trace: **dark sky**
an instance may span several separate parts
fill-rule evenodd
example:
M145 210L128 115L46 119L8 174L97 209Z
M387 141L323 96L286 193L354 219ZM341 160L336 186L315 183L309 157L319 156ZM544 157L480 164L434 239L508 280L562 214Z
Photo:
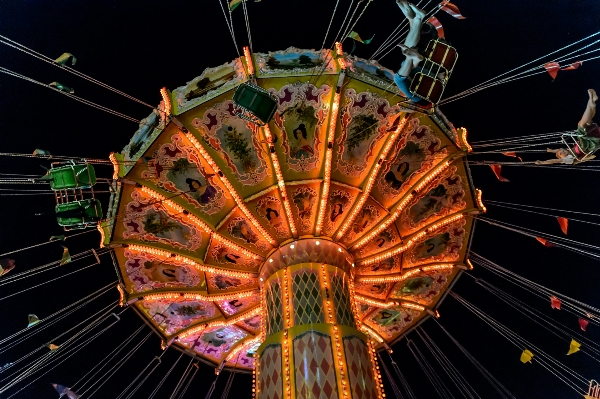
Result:
M160 87L174 89L197 76L207 67L215 67L237 56L217 2L193 0L128 2L116 1L4 1L0 2L0 33L52 58L69 51L78 57L76 69L149 103L158 105ZM446 14L438 14L448 39L461 55L445 95L454 94L597 31L600 3L596 1L492 1L455 0L467 20L456 20ZM0 74L0 131L3 152L29 153L40 147L59 155L100 158L122 149L136 130L136 124L76 102L38 85ZM454 125L467 127L472 141L575 129L587 101L586 88L599 88L600 60L585 63L578 71L560 73L556 82L544 74L492 88L441 108ZM477 225L472 250L530 279L598 308L598 264L590 259L556 248L546 248L530 238L481 223ZM538 364L520 364L520 351L449 297L440 308L442 324L518 398L573 398L577 395ZM600 194L595 171L516 167L503 170L510 183L498 183L487 166L472 166L473 180L487 199L594 213ZM7 299L1 298L93 263L90 257L15 284L0 286L0 340L26 326L28 312L44 317L116 279L107 255L102 264ZM331 0L279 1L265 0L248 4L255 52L289 48L319 48L335 3ZM580 353L567 357L568 341L555 338L476 285L470 277L464 277L455 285L456 292L587 378L599 378L598 365ZM0 191L3 227L0 231L0 249L2 253L45 241L62 231L51 217L33 215L40 212L52 212L54 201L51 195L9 196L10 191ZM0 66L43 82L58 81L75 89L75 94L138 119L148 116L147 108L5 46L0 46ZM129 309L118 323L91 344L14 398L56 398L50 382L73 385L100 359L141 325L140 319ZM355 55L368 58L403 17L392 0L373 1L355 28L363 38L376 34L371 45L358 45ZM0 364L8 363L35 349L117 299L115 290L16 348L0 354ZM94 397L115 398L160 350L158 337L152 336L144 345ZM484 398L496 395L430 320L423 326ZM402 340L393 355L419 398L437 396ZM489 217L557 235L561 234L554 219L489 206ZM576 317L550 308L548 303L528 295L479 268L472 272L531 304L556 321L577 329ZM12 255L21 271L61 258L62 248L56 243ZM1 157L0 173L43 174L40 165L49 166L47 161ZM170 349L163 357L163 363L134 397L146 398L180 354ZM203 364L185 397L204 397L215 376L211 369ZM571 223L569 238L597 245L597 226ZM66 241L72 254L97 246L98 234L94 232ZM169 397L189 360L183 358L156 397ZM230 397L250 397L250 376L237 375ZM238 43L247 44L241 8L233 14ZM396 70L402 60L398 50L382 60L382 64ZM332 30L336 32L350 1L342 0ZM213 398L220 397L227 378L226 372L219 380ZM598 342L600 334L591 324L586 335ZM110 176L110 168L97 168L100 176ZM423 352L425 347L412 334ZM150 331L146 327L139 339ZM429 355L430 362L442 372Z

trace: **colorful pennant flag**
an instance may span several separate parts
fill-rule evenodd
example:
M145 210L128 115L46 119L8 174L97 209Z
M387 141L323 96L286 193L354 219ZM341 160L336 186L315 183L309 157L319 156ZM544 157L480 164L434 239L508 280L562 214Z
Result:
M57 384L51 384L60 395L61 397L66 395L68 399L76 399L80 398L81 395L79 395L73 392L70 388Z
M231 12L232 11L236 9L242 2L244 0L231 0L229 4L229 8Z
M588 324L589 324L589 321L585 319L581 318L578 319L578 320L580 328L585 332Z
M56 236L51 236L49 241L51 242L54 241L65 241L65 235L58 235Z
M438 37L441 39L445 39L445 35L444 30L442 25L436 17L432 16L426 22L430 24L436 29Z
M446 12L455 18L460 19L466 19L466 17L462 16L462 15L458 7L454 4L449 1L443 1L440 5L440 9Z
M570 345L567 355L570 355L579 351L580 349L581 344L576 341L572 339Z
M530 351L526 349L522 352L520 359L521 362L523 363L527 363L527 362L531 363L531 361L534 356L534 354Z
M553 247L554 245L554 244L545 239L541 237L535 237L537 241L544 245L544 246L549 247Z
M53 351L59 348L61 346L59 346L51 343L46 345L50 350L51 351Z
M63 245L63 254L60 263L61 266L71 262L71 257L67 247L64 247Z
M561 301L560 299L553 296L551 297L550 298L551 304L551 308L554 309L560 310L561 308Z
M5 258L0 260L0 276L5 274L11 271L15 266L15 260L7 258Z
M491 164L489 165L499 181L504 182L508 182L510 181L502 176L501 177L501 172L502 168L501 165L497 164Z
M51 154L48 150L40 149L35 149L33 153L33 155L51 155Z
M370 39L367 39L363 40L357 32L353 31L351 31L348 35L347 37L364 44L371 44L369 43L373 40L374 36Z
M55 88L56 90L66 92L71 94L75 93L73 89L63 85L60 83L55 81L55 82L50 83L48 86Z
M518 156L517 156L516 152L512 151L510 152L502 152L502 154L509 157L513 157L517 158L522 162L523 162L522 158Z
M39 323L40 321L38 317L34 314L29 314L28 317L28 328L33 326Z
M560 70L560 64L557 62L551 62L544 64L544 67L553 79L554 80L556 79L558 71Z
M560 69L565 71L570 70L575 70L579 68L582 64L584 62L580 61L577 61L567 67Z
M564 234L567 235L568 227L568 219L563 217L557 217L558 222L561 229Z
M71 64L71 65L75 65L77 58L70 53L63 53L62 55L57 58L54 62L60 65L66 65L70 60Z

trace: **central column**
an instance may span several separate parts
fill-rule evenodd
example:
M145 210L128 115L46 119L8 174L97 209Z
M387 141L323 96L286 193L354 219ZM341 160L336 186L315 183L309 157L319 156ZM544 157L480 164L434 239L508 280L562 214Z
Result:
M259 399L381 399L385 397L373 346L366 335L356 328L353 294L352 273L353 258L344 248L331 241L310 238L299 240L282 246L269 257L261 269L262 326L265 339L259 348L255 359L254 394Z

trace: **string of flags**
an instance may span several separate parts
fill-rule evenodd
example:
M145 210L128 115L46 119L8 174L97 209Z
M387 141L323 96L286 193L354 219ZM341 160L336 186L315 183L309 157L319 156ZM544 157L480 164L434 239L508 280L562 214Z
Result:
M502 170L502 166L499 164L489 164L493 172L499 181L504 182L509 182L511 181L501 175Z
M59 91L66 92L70 94L71 94L75 93L73 89L62 84L58 82L54 81L55 82L51 82L48 86L55 89Z
M60 263L61 266L71 262L71 256L67 247L63 246L63 254Z
M77 394L74 392L69 388L68 387L53 383L52 385L58 393L59 393L60 397L67 396L67 398L72 399L76 399L80 398L81 395Z
M454 4L449 1L446 0L439 4L440 9L444 11L455 18L460 19L467 19L461 13L458 7Z
M229 4L229 8L231 12L232 11L236 9L242 2L246 0L231 0ZM255 2L259 2L262 0L255 0Z
M28 324L27 328L31 327L37 324L41 321L35 314L29 314L28 317Z
M556 79L557 75L560 70L565 71L578 69L582 64L584 62L580 61L577 61L565 67L561 67L559 63L557 62L549 62L547 63L543 66L548 73L552 78L554 80Z
M65 52L55 60L53 61L56 63L60 65L67 65L70 61L71 65L75 65L77 60L77 59L73 54Z
M7 258L5 258L0 260L0 276L7 274L9 272L15 268L15 260Z
M354 31L351 31L347 36L347 37L364 44L370 44L374 37L374 35L369 39L362 39L358 33Z

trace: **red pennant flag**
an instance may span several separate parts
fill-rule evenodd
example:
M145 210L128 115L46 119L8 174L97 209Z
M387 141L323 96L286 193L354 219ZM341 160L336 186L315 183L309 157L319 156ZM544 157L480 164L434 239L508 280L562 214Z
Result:
M581 329L581 330L586 331L586 328L589 323L588 321L582 318L579 318L579 325Z
M432 16L426 21L430 24L435 27L436 30L439 38L441 39L445 39L445 36L443 27L439 21L436 17Z
M568 225L568 219L567 219L563 217L557 217L558 222L562 231L565 235L567 235Z
M502 152L502 154L506 156L518 158L521 162L523 162L522 158L516 155L516 152L512 151L513 152Z
M561 308L561 300L553 296L551 298L550 296L551 304L551 308L554 309L560 310Z
M540 237L535 237L537 241L538 241L544 245L544 246L548 247L552 247L555 245L545 239Z
M557 62L550 62L544 65L544 67L553 79L553 80L556 79L558 71L560 70L560 64Z
M502 176L501 175L501 165L497 164L491 164L489 165L499 181L504 182L508 182L510 181Z
M454 4L449 1L443 1L440 5L440 9L446 12L450 15L458 19L466 19L466 17L462 16L462 15L458 7Z
M564 68L561 69L564 70L575 70L579 68L582 64L584 62L580 61L577 61L572 64Z

